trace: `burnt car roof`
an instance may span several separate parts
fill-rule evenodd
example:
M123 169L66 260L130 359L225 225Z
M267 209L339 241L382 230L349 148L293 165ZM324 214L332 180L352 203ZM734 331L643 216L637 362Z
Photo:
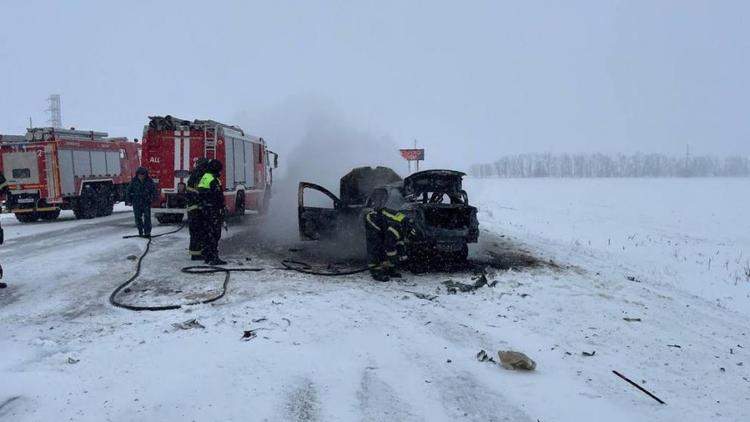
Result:
M395 171L387 167L378 166L374 168L370 167L360 167L354 169L342 177L340 181L340 198L341 202L347 205L355 205L364 204L371 193L375 189L390 184L399 183L403 180Z
M425 192L441 191L446 192L459 192L462 188L462 178L466 174L460 171L441 169L435 170L427 170L414 173L403 180L404 194L409 195L419 194Z

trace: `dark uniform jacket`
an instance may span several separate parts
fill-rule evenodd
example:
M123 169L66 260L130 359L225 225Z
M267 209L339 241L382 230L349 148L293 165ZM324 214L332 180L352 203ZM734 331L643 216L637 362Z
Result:
M150 176L146 175L145 179L141 182L137 175L133 178L126 191L126 202L131 203L135 207L149 207L156 194L156 186Z

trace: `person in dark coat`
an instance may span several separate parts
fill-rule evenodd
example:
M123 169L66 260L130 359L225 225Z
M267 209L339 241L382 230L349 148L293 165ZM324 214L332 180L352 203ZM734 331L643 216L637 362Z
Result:
M151 233L151 204L156 194L156 185L148 174L148 170L143 167L139 167L136 172L136 176L133 178L126 191L126 202L132 204L136 225L140 236L146 237L150 237Z
M222 164L219 160L213 159L206 164L206 171L198 184L199 197L203 215L205 235L203 249L203 256L206 263L210 265L225 265L227 262L220 259L218 253L218 243L221 237L221 232L225 215L225 209L223 189L220 182L219 177L223 168Z
M199 158L189 176L186 187L187 209L189 236L190 234L189 253L192 260L203 260L203 247L205 239L205 230L206 222L203 213L199 196L198 185L206 171L206 165L209 161L204 158Z
M10 192L9 185L4 175L0 173L0 196L6 196ZM4 234L1 224L0 227L0 245L4 243ZM7 284L0 281L0 288L6 288ZM0 267L0 280L3 276L3 272L1 264Z

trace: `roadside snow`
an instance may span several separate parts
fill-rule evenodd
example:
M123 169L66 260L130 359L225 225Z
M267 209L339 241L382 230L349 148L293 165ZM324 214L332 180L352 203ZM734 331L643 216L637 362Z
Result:
M314 249L315 243L288 243L260 234L258 218L232 227L221 248L234 266L267 268L261 273L233 273L228 295L214 304L156 313L137 313L111 308L107 295L132 272L134 264L126 256L140 253L145 245L141 239L121 239L133 231L129 213L81 223L22 225L0 252L10 287L0 293L0 421L62 420L89 421L181 420L554 421L742 421L750 419L750 360L747 323L749 282L734 276L743 266L739 251L749 251L746 180L473 180L466 183L470 196L481 208L482 244L471 250L474 261L494 264L486 276L497 285L449 296L442 281L473 282L471 273L408 275L401 282L375 283L365 275L323 278L280 270L278 261L291 255L309 261L314 254L289 248ZM186 232L154 240L153 252L144 262L144 275L121 300L161 305L217 292L223 276L187 276L178 271L186 264ZM537 371L522 374L475 360L480 350L521 350L537 362ZM668 402L662 406L611 373L614 368ZM177 329L174 325L195 318L204 328ZM435 300L419 299L412 292L438 296ZM246 342L241 339L247 329L258 336ZM707 253L719 249L708 269Z

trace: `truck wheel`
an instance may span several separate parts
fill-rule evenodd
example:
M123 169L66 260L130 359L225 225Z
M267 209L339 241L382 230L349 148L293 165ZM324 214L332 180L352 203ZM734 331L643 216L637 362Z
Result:
M39 217L43 220L47 221L51 221L56 219L58 218L60 214L60 210L59 209L54 211L49 211L39 212Z
M75 217L78 219L90 219L95 217L96 213L96 193L94 189L89 186L86 186L73 209Z
M110 189L106 185L102 186L96 191L94 209L95 207L95 216L99 217L103 216L107 216L112 214L114 204L112 200Z
M35 212L32 212L28 213L15 213L15 215L18 221L24 223L29 223L37 221L39 217L39 215Z

